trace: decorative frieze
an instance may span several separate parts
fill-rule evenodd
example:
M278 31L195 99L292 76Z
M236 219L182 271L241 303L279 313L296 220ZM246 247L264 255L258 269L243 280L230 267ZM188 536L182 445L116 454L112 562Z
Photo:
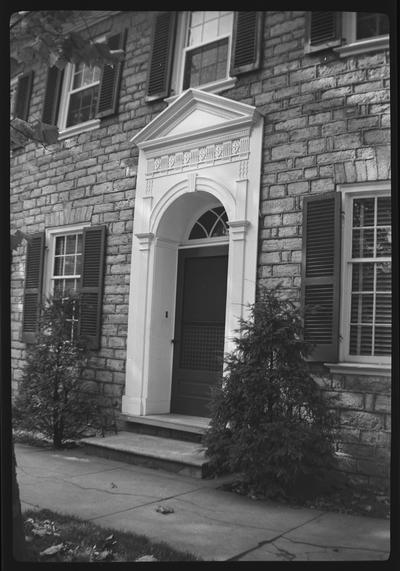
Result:
M151 178L186 170L191 170L207 166L237 161L241 161L240 172L247 175L247 161L249 154L249 137L242 137L214 144L200 146L184 151L154 157L147 159L147 168L146 177ZM242 174L241 179L246 175Z

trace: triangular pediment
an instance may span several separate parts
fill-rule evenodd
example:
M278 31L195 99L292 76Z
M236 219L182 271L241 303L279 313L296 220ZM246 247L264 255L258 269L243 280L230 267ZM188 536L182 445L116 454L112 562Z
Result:
M190 137L194 138L208 132L213 132L250 124L253 120L256 108L221 96L198 90L190 89L185 92L133 137L131 141L139 146L146 147L156 144L167 143Z

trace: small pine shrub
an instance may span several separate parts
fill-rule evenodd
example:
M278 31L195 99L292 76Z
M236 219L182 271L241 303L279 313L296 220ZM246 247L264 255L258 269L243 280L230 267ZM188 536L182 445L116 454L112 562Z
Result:
M312 348L303 338L301 311L291 302L280 299L275 291L262 290L259 299L250 309L250 318L241 322L240 335L235 340L236 349L225 357L225 376L213 391L210 427L204 438L211 469L214 473L236 472L241 475L242 483L247 491L269 497L287 497L316 492L319 484L332 480L332 469L335 465L332 434L333 420L326 401L311 375L306 358Z
M54 447L61 448L67 440L73 440L85 434L89 428L104 431L112 422L113 413L111 403L100 394L98 385L84 380L82 376L90 355L86 342L82 339L77 338L76 331L72 332L71 316L78 306L79 302L78 296L54 297L48 299L41 312L37 342L28 346L26 363L13 408L13 419L16 427L40 433L52 440Z

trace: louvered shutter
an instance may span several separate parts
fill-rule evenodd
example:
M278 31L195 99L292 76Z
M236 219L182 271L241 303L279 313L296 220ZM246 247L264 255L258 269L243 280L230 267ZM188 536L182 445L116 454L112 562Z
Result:
M29 112L29 108L32 90L33 78L33 70L24 74L18 78L15 100L15 103L13 112L14 116L26 121L28 120Z
M147 86L147 94L146 101L151 101L167 97L169 94L173 52L174 46L176 22L176 12L169 11L157 15L154 23L152 41L152 48Z
M235 12L235 17L233 31L232 54L230 75L234 75L258 69L261 64L261 52L263 28L263 12L259 11L247 11L243 12Z
M315 12L308 13L308 19L307 30L308 38L306 51L313 52L323 50L340 45L341 41L340 35L341 27L341 15L339 12L327 11Z
M22 334L22 340L28 343L32 343L36 341L38 328L38 321L40 308L42 287L45 240L45 235L43 231L42 233L33 234L29 237L27 246L26 269L24 293L23 321Z
M115 114L117 112L119 100L119 94L122 72L122 68L123 62L118 62L112 66L105 64L102 70L96 116L100 118ZM107 41L108 47L112 50L125 49L126 35L128 31L125 30L120 33L110 37Z
M45 93L42 114L42 121L47 124L52 125L56 125L62 85L63 71L52 65L48 70Z
M81 284L80 288L81 298L78 334L88 341L89 346L93 349L98 349L100 345L101 319L105 250L106 226L84 227L83 234L83 251Z
M303 240L302 263L302 303L306 310L304 325L304 335L306 340L315 345L311 358L316 361L323 361L336 362L338 358L339 328L340 272L340 193L333 192L322 195L305 197L303 205Z

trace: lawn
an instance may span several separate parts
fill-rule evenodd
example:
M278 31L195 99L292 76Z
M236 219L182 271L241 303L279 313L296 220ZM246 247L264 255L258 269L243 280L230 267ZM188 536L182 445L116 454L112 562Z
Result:
M44 509L39 511L35 510L29 510L23 513L25 532L29 553L29 561L50 562L130 562L139 560L148 561L198 561L202 559L187 552L182 552L174 549L162 542L153 542L144 536L102 527L78 518Z

